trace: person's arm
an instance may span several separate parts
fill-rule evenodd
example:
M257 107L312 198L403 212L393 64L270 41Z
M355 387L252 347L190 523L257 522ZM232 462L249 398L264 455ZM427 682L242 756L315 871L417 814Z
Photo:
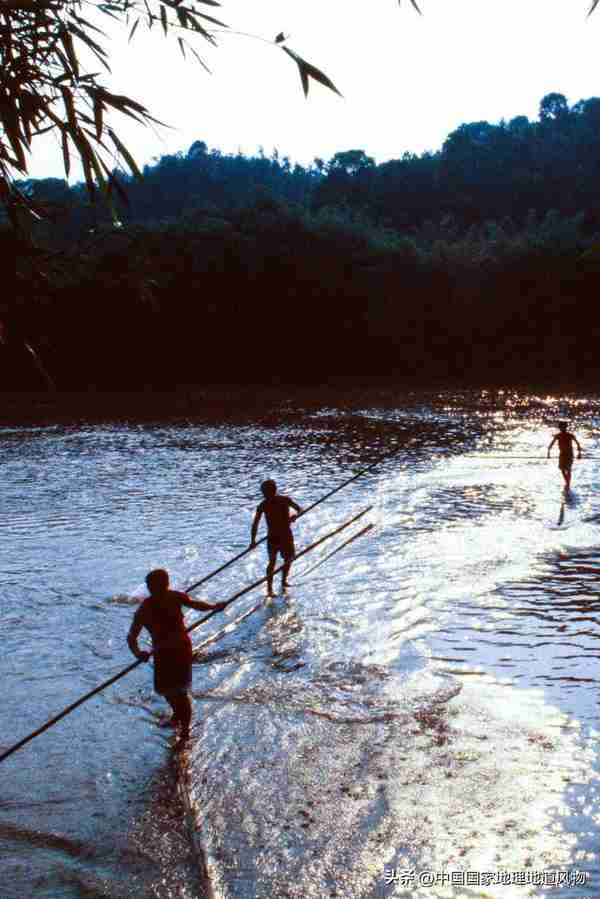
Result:
M256 539L258 528L263 512L261 505L257 507L256 513L253 520L251 530L251 541L250 546L253 547L256 543Z
M547 454L547 458L550 458L550 452L554 444L557 440L559 435L555 435L548 448Z
M297 514L291 517L290 521L295 522L299 515L303 514L303 509L296 503L290 498L288 498L290 507L294 509Z
M180 600L182 605L199 611L219 611L225 608L227 602L215 603L212 604L202 600L193 600L186 594L180 594Z
M150 653L139 648L138 643L138 638L143 626L137 619L135 615L127 637L127 642L130 649L134 656L138 659L145 662L150 658Z

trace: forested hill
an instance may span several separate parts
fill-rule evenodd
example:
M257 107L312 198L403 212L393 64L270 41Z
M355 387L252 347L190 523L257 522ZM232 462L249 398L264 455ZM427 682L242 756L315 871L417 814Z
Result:
M59 386L170 386L210 379L304 381L339 375L374 375L396 379L511 380L564 373L570 356L578 358L574 379L596 379L600 316L597 300L600 276L600 98L590 98L569 107L563 95L555 93L542 98L538 121L521 116L494 125L484 121L459 126L436 153L410 154L378 165L362 150L352 148L303 168L284 157L226 155L197 140L185 154L164 156L145 168L141 182L115 173L114 203L123 227L114 228L108 208L90 203L84 187L51 178L20 183L34 198L46 204L54 220L40 225L36 237L40 251L32 261L7 228L0 234L5 252L21 260L0 311L14 350L3 352L5 384L31 386L37 375L17 360L19 340L35 345ZM310 363L290 364L290 353L309 351ZM164 364L152 367L146 361L159 351Z
M531 122L524 115L494 125L484 121L461 125L449 135L440 151L419 155L404 153L401 157L378 165L362 150L339 151L327 162L317 159L307 168L275 153L271 156L224 155L198 139L185 154L166 155L144 169L144 182L119 178L127 190L128 206L120 205L122 221L152 223L173 219L191 223L216 210L230 211L267 195L317 210L325 206L358 209L374 223L409 233L432 221L451 220L458 231L491 220L522 227L533 209L540 218L551 209L562 217L584 212L586 228L600 228L600 98L582 100L570 107L562 94L552 93L541 99L539 120ZM88 224L91 219L81 213L89 205L83 183L71 189L59 178L26 182L32 195L58 205L76 207L68 230L71 236L77 223Z

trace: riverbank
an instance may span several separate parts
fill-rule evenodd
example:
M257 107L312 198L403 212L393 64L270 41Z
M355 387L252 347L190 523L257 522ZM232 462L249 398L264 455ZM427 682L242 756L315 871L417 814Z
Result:
M168 419L183 420L220 420L250 418L254 421L277 414L297 414L299 410L322 409L334 405L337 410L360 409L367 406L396 409L399 404L413 405L417 398L433 403L450 389L457 396L479 394L488 406L501 410L514 395L523 396L529 405L536 400L536 391L540 404L546 404L549 394L556 401L583 393L583 385L567 381L539 382L534 388L504 383L490 383L476 389L466 384L450 384L439 380L422 383L381 379L330 378L319 386L277 383L185 385L173 390L71 391L0 391L0 426L22 425L41 426L117 421L155 422Z

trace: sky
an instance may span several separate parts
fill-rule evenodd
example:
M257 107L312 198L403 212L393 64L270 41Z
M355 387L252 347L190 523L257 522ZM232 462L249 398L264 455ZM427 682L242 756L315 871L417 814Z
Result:
M269 156L274 149L305 165L317 157L327 160L340 150L363 149L379 163L404 154L438 150L450 132L464 122L486 120L493 123L522 114L536 120L541 98L549 92L563 92L569 103L600 94L600 8L588 18L589 0L419 0L421 17L407 0L370 0L369 4L347 0L222 0L221 8L200 5L201 9L229 24L231 33L219 35L219 47L213 50L199 35L186 36L212 71L209 75L190 54L183 60L174 31L168 39L156 25L150 33L141 22L131 44L126 31L102 15L113 74L99 79L105 87L136 99L169 128L139 126L117 113L112 123L141 166L164 154L185 152L196 139L227 153L255 154L261 146ZM296 65L272 41L281 30L288 36L287 45L330 76L343 98L312 81L307 100L303 94ZM34 140L29 168L30 177L64 177L61 151L54 136L46 135ZM74 166L69 181L81 180L81 171Z

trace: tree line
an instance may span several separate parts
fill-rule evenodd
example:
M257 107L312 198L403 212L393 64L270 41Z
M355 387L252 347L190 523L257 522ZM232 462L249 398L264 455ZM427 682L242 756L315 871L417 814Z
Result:
M339 377L486 382L537 378L593 381L600 320L595 299L600 267L600 98L585 99L569 107L564 96L555 92L541 99L539 118L463 124L449 135L438 153L406 154L379 165L362 150L347 150L304 167L278 155L223 154L198 139L186 153L163 156L144 168L142 180L112 172L119 185L116 227L111 209L91 200L85 184L70 187L61 179L24 180L17 189L53 217L35 226L36 254L20 253L18 232L2 229L3 250L21 260L0 311L16 338L4 353L5 382L31 387L40 376L16 350L22 338L36 348L58 386L69 388L168 388L207 381L313 383Z

